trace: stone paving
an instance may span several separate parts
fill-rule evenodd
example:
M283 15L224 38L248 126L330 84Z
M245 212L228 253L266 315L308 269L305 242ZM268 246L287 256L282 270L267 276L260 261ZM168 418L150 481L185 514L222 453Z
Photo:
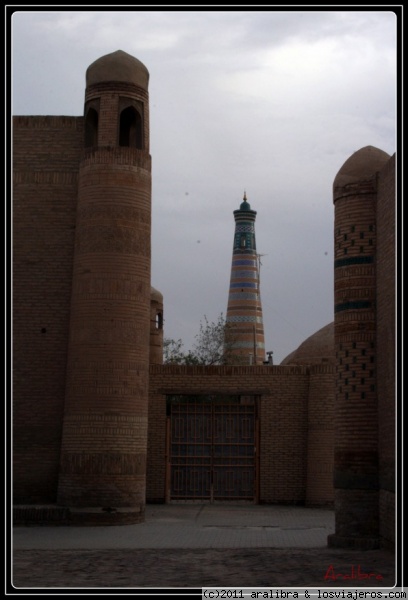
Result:
M327 535L334 531L334 512L329 510L289 507L259 506L169 505L151 505L146 508L146 522L138 525L115 527L15 527L13 535L13 561L11 579L15 592L39 588L53 588L57 590L98 588L103 589L152 588L164 591L173 588L186 588L197 591L203 587L222 587L337 588L382 588L394 586L396 561L393 553L385 550L356 551L327 548ZM372 574L370 578L361 578L361 573Z

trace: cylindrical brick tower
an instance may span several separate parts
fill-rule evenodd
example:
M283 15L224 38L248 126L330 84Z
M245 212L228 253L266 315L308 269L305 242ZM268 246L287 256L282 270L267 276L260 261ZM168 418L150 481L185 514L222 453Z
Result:
M260 294L259 259L256 249L255 227L256 213L249 204L244 193L244 197L239 209L234 211L235 227L230 284L226 319L227 325L227 345L226 356L228 364L263 364L265 357L265 349L261 299Z
M129 523L143 521L145 505L151 281L151 158L149 152L149 136L148 71L140 61L121 50L99 59L89 66L86 75L84 149L79 168L79 181L65 406L58 495L58 505L70 506L73 522L86 524Z
M334 258L335 335L336 369L334 469L335 507L335 533L328 537L328 546L366 548L377 547L379 538L378 523L378 420L376 378L376 218L377 174L389 159L389 155L378 149L368 146L354 153L344 164L334 180L333 195L335 210L334 239L335 245Z

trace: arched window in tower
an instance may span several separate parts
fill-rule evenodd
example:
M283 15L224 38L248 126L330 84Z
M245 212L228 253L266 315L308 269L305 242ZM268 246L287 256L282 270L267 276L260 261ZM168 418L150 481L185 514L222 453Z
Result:
M98 114L96 110L91 107L87 112L85 122L85 147L92 147L98 145Z
M120 115L119 145L122 146L134 147L139 149L143 149L142 123L142 119L139 113L135 108L130 106L122 111Z
M241 234L240 246L243 250L245 248L250 249L252 248L253 240L253 235L250 233L245 233Z
M156 318L155 325L156 329L162 329L163 327L163 316L162 312L157 312L156 314Z

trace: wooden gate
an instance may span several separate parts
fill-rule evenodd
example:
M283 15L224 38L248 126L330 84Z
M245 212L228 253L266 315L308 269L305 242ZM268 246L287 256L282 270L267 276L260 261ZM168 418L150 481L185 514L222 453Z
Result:
M206 501L231 500L241 500L256 501L256 403L254 397L178 396L169 398L168 452L169 460L169 469L168 500L201 500Z

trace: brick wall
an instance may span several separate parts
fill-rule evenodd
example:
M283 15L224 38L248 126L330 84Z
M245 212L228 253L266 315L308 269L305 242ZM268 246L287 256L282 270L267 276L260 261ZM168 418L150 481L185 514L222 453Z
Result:
M265 376L265 386L269 385L269 392L261 397L260 424L260 495L259 499L261 503L300 504L305 502L306 478L307 431L307 412L309 376L306 367L265 367L276 372L266 371Z
M301 366L292 367L272 366L248 366L192 367L172 365L151 365L150 370L147 482L147 502L165 502L166 454L166 394L211 394L254 395L259 397L260 446L259 451L259 502L265 503L302 504L306 499L307 468L313 474L313 466L307 455L308 443L314 455L325 451L332 446L330 423L332 411L334 369L327 364L314 368L312 389L314 394L311 419L308 418L309 369ZM316 470L321 472L319 486L312 490L310 485L309 495L314 504L327 504L330 494L332 477L329 458L323 467L319 465ZM319 415L319 428L307 429L315 415Z
M83 119L78 117L13 117L13 155L14 177L13 213L13 460L14 503L54 502L56 495L65 387L65 376L73 258L79 158L83 143Z
M334 454L334 407L335 385L335 365L315 365L310 368L310 378L308 412L308 434L307 467L306 501L307 505L332 505L334 500L333 474Z

